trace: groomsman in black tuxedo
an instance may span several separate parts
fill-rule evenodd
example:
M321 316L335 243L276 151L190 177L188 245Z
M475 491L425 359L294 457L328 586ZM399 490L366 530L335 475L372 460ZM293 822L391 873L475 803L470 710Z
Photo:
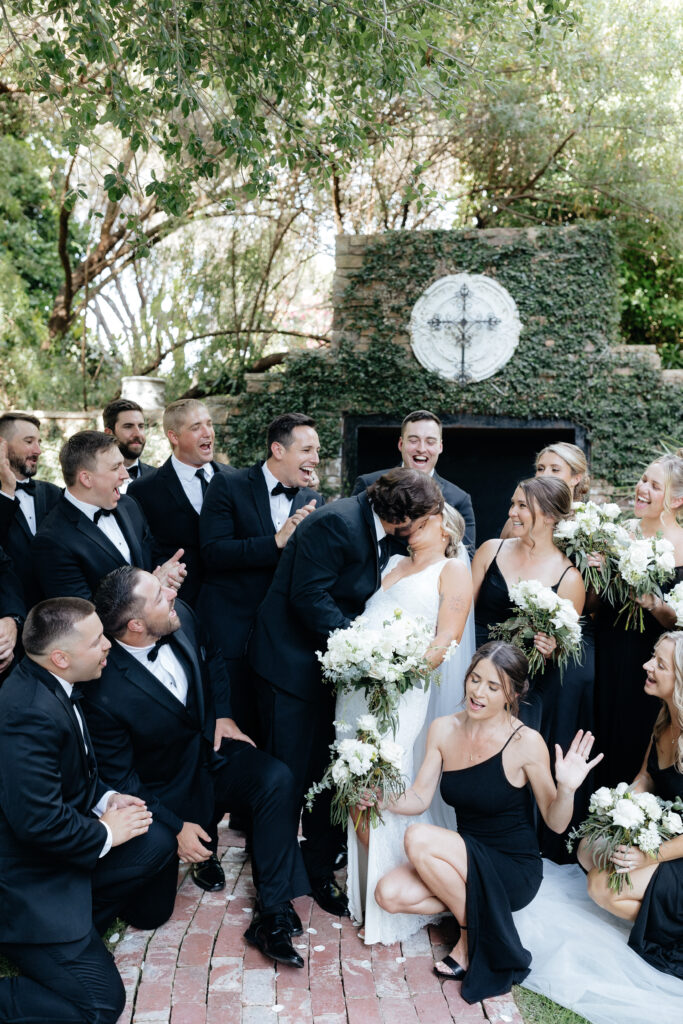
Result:
M397 546L393 543L396 536L407 536L420 520L443 509L443 497L437 484L427 475L396 468L378 480L367 492L326 505L299 524L285 547L271 585L259 609L249 644L249 660L257 678L261 727L266 749L290 767L296 782L300 808L311 783L319 781L330 761L329 744L335 739L333 726L335 699L332 686L323 682L316 652L324 648L331 631L346 627L363 610L367 599L380 587L380 572ZM333 914L348 913L346 898L336 885L332 873L343 834L330 825L330 793L318 796L311 812L304 812L302 825L305 842L302 848L314 898L322 908Z
M116 792L100 780L86 724L76 702L81 697L76 685L100 676L110 645L92 604L76 597L42 602L30 611L24 629L25 659L11 672L0 693L0 951L18 966L22 976L0 979L0 1020L5 1024L86 1024L115 1024L124 1008L125 992L112 957L99 937L118 914L139 928L156 928L166 920L147 904L146 890L174 859L174 835L167 827L155 821L141 798Z
M265 596L285 546L299 524L316 508L324 504L323 497L309 486L311 474L319 462L319 442L314 420L302 413L286 413L272 421L267 430L267 459L249 468L215 476L208 490L200 517L200 541L205 577L197 608L201 619L216 646L220 647L228 663L234 716L241 728L255 736L258 728L256 701L246 656L246 645L258 607Z
M99 588L95 600L107 633L114 639L107 666L100 679L88 688L85 710L100 769L119 787L144 799L154 816L173 830L181 860L191 863L194 881L209 892L223 888L226 880L217 857L217 826L227 810L240 812L251 819L251 854L258 897L257 912L245 937L278 962L303 967L303 961L290 942L292 931L300 934L301 924L289 901L309 890L297 838L293 776L285 766L257 748L232 720L229 680L221 653L200 644L197 620L189 607L180 602L176 613L174 591L163 587L153 575L125 565L107 576ZM160 905L169 913L175 897L176 872L172 871L166 891L159 894Z
M470 495L459 487L436 474L437 460L443 449L442 424L439 418L433 413L427 410L417 410L408 414L403 421L398 445L403 467L430 475L440 487L446 502L459 511L465 522L465 532L464 541L471 559L474 555L476 542L474 511ZM351 495L358 495L388 470L380 470L372 473L361 475L356 479Z
M172 454L162 466L132 483L128 492L142 507L154 537L154 556L159 562L168 559L181 546L184 550L184 557L187 574L179 594L182 599L194 607L198 597L202 581L202 571L199 547L199 516L208 486L215 474L235 472L232 468L214 461L214 430L208 409L201 402L191 399L181 399L167 406L163 418L163 427L172 448Z
M18 639L26 614L26 608L21 585L18 578L13 570L11 560L0 546L0 681L14 659Z
M153 563L151 533L139 505L129 497L120 493L120 485L128 476L114 436L87 429L74 435L61 447L60 461L66 489L38 530L32 544L33 566L45 597L76 596L89 599L103 576L119 565L130 564L151 570ZM156 572L179 586L185 570L179 560L183 553L181 549Z
M129 479L121 483L121 492L125 493L130 482L153 471L155 467L140 460L144 450L146 439L144 412L139 404L129 399L120 398L108 403L102 413L104 433L113 434L116 439L127 470Z
M9 412L0 416L0 543L11 558L24 591L27 608L31 607L41 599L42 593L33 569L30 551L32 539L45 518L60 498L61 489L51 483L34 479L41 453L40 420L31 414L22 412Z

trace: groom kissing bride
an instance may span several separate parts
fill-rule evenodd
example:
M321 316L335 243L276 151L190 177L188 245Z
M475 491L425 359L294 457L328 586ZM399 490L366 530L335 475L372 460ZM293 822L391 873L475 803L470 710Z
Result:
M427 517L443 512L444 500L439 487L430 476L412 470L392 469L359 495L339 500L317 510L299 525L284 549L271 586L259 610L249 646L249 660L257 679L259 714L265 749L292 769L301 807L309 787L321 779L330 760L329 746L334 740L335 693L323 680L316 652L324 649L330 632L347 627L363 610L368 599L380 588L382 571L390 556L403 550L395 538L408 536ZM330 792L317 798L312 811L303 814L303 856L315 901L326 911L337 916L349 913L346 898L334 881L334 863L344 841L344 829L330 825Z

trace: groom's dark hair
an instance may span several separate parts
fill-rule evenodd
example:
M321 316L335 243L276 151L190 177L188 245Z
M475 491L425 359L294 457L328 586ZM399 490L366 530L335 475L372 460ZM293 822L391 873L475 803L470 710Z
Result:
M401 523L407 519L414 520L424 516L442 512L444 505L442 492L431 476L412 470L396 467L380 477L368 488L367 493L373 509L380 519L392 524Z

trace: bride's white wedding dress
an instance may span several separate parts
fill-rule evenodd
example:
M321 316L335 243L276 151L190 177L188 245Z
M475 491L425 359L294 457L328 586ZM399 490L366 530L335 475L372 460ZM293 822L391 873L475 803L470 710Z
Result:
M358 841L352 823L348 828L348 854L347 885L350 911L353 919L364 922L365 942L390 944L407 938L434 918L428 916L385 913L374 900L375 885L383 875L406 861L403 845L404 832L414 822L428 822L455 829L454 812L436 796L428 811L418 817L384 813L384 822L371 830L367 853ZM464 674L474 652L474 626L471 611L461 641L427 690L412 688L401 697L398 710L398 725L395 741L405 750L401 769L409 788L424 756L428 726L437 717L455 712L463 699ZM380 589L369 599L361 618L378 627L399 608L412 617L422 617L436 628L439 602L438 582L441 571L448 560L444 558L417 573L402 578L387 590ZM335 718L354 730L357 718L368 712L364 694L358 690L338 696ZM383 574L383 578L406 556L396 555L389 560ZM469 566L469 559L462 544L459 559ZM338 730L338 738L354 734Z

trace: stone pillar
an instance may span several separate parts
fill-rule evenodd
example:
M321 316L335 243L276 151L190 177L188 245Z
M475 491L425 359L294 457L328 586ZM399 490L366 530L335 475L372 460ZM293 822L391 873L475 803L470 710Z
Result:
M121 397L138 403L145 411L165 408L165 382L163 378L144 376L123 376L121 380Z

